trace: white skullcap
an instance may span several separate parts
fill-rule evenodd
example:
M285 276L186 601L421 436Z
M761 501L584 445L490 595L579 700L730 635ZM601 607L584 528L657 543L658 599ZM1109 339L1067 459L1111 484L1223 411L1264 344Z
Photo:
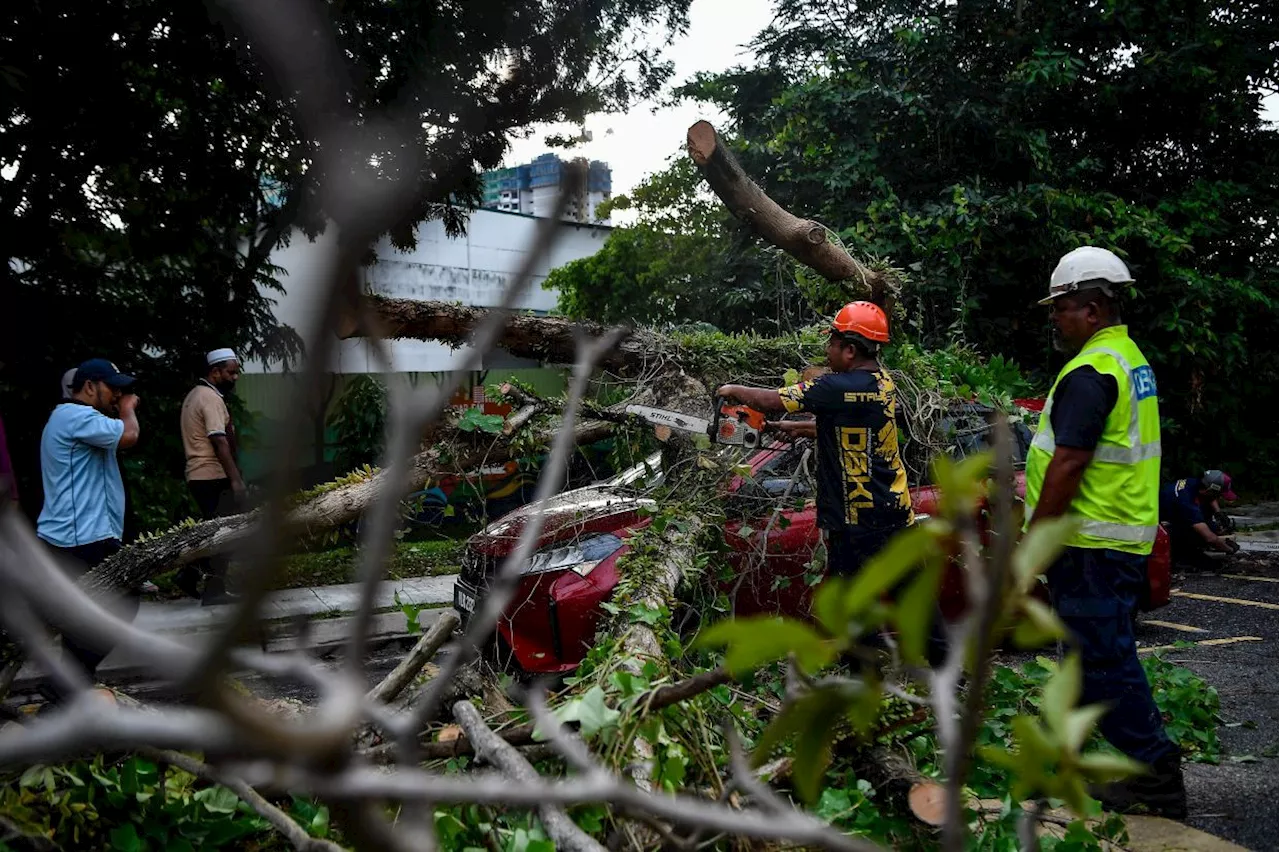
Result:
M72 367L63 374L61 382L62 396L63 399L69 399L73 396L72 386L78 367Z
M231 360L237 360L236 356L233 350L229 348L219 348L211 351L207 353L207 364L212 365Z

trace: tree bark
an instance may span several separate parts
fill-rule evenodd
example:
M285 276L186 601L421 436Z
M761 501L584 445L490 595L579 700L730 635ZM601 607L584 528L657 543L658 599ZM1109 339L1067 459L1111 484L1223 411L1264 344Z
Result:
M399 339L439 340L461 345L489 313L489 309L432 301L424 301L367 296L365 303L384 338ZM513 355L554 364L574 364L576 357L576 338L583 335L599 337L609 329L594 323L573 321L558 317L541 317L512 314L497 345ZM622 339L617 347L600 361L600 366L619 375L633 377L640 375L646 365L656 354L658 337L650 332L635 330ZM344 339L363 335L354 319L349 316L338 329L338 336Z
M884 276L860 263L841 247L828 239L827 228L818 222L797 217L772 200L745 172L728 149L722 143L714 127L708 121L699 121L688 129L687 140L689 154L712 189L734 216L751 226L758 235L831 281L857 280L870 288L870 299L890 313L889 294Z

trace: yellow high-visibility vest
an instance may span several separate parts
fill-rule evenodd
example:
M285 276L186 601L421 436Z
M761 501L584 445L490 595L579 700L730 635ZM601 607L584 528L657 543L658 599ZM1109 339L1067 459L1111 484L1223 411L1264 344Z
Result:
M1151 367L1123 326L1113 326L1097 332L1060 371L1041 416L1026 463L1026 519L1029 523L1042 490L1045 473L1056 447L1050 419L1054 392L1064 376L1082 366L1091 366L1100 373L1115 378L1118 388L1118 400L1106 420L1104 430L1068 511L1082 520L1078 532L1067 542L1067 546L1112 549L1143 555L1151 553L1159 522L1160 431L1156 381Z

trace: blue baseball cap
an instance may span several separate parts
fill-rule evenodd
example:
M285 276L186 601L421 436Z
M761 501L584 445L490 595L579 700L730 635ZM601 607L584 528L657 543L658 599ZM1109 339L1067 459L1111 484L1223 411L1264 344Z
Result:
M121 373L115 365L106 359L94 358L80 364L76 371L72 387L80 387L85 381L101 381L114 388L124 389L132 385L135 381L134 377Z

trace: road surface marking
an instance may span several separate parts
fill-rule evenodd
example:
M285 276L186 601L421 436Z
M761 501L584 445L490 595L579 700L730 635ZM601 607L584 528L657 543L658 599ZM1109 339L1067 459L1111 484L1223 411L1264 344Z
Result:
M1233 579L1253 581L1275 583L1280 583L1280 579L1274 578L1247 576L1248 575L1228 574L1220 574L1221 577Z
M1192 643L1195 647L1204 647L1228 645L1237 643L1262 641L1261 637L1247 636L1211 639ZM1177 645L1170 644L1166 645L1138 648L1138 654L1153 653L1159 651L1179 649ZM1182 649L1187 649L1184 645Z
M1208 632L1207 630L1193 626L1158 620L1144 620L1139 623L1145 625L1149 625L1167 628L1183 632L1194 633L1199 633Z
M1272 603L1216 596L1184 592L1179 590L1171 592L1171 595L1190 599L1233 604L1251 606L1276 610L1280 610L1280 605Z

